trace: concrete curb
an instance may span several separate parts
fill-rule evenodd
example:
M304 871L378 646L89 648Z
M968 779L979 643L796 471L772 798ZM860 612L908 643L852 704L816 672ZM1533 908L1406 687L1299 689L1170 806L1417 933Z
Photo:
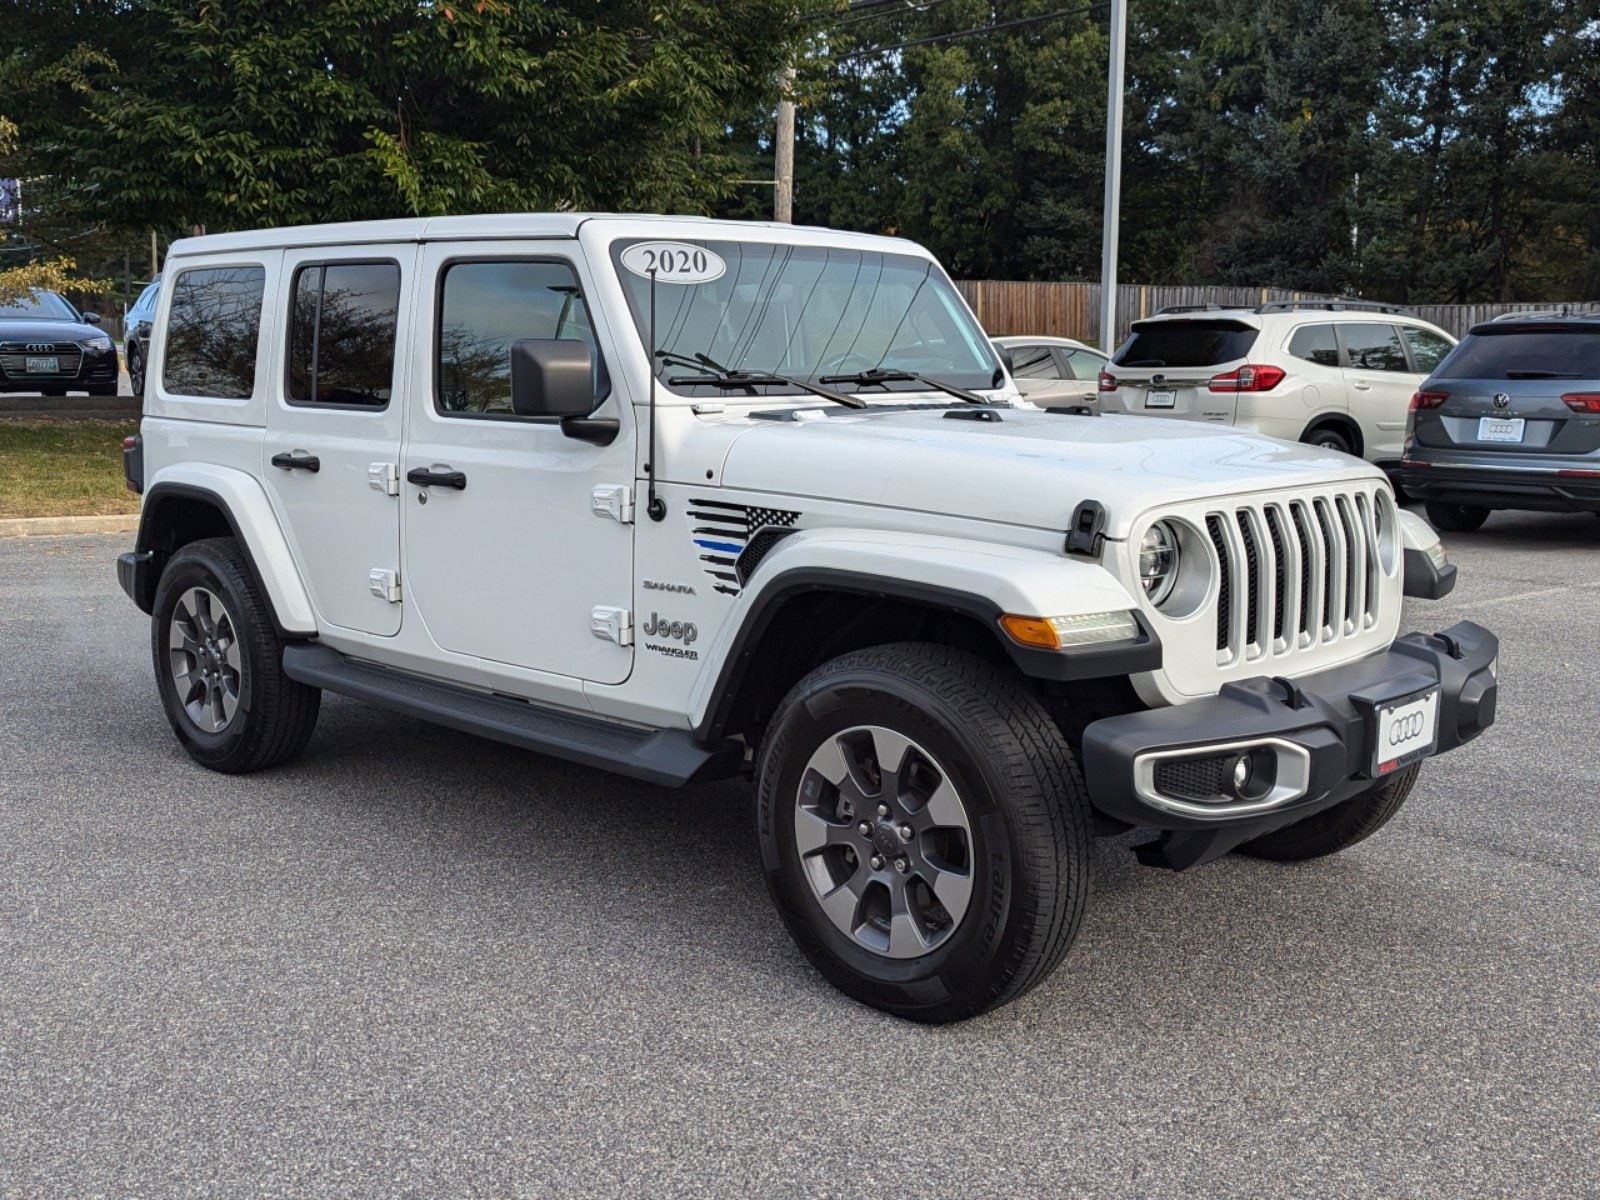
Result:
M0 538L21 537L107 534L137 532L140 518L138 513L124 515L0 519Z

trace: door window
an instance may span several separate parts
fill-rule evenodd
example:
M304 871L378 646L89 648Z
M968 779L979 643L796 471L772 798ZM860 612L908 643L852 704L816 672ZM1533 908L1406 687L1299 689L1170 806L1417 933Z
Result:
M291 403L383 409L391 399L401 270L394 262L309 264L297 270L293 284L288 363L288 398Z
M1348 323L1339 326L1348 357L1348 366L1353 369L1407 373L1410 369L1398 332L1393 325L1372 323Z
M1430 375L1452 348L1451 343L1442 336L1429 330L1410 326L1402 326L1401 330L1409 347L1418 373Z
M437 352L435 405L439 412L452 415L511 415L511 344L522 339L570 339L586 343L595 354L596 395L605 394L605 379L589 315L572 268L565 263L529 261L466 261L446 265L442 276L436 344Z
M223 399L249 399L254 389L265 271L259 266L189 269L175 277L161 375L167 390L178 395Z
M1289 353L1294 357L1320 365L1335 368L1339 366L1339 349L1333 327L1329 324L1305 325L1296 330L1289 343Z
M1045 346L1014 347L1011 352L1014 364L1014 377L1029 379L1053 379L1060 378L1060 373L1057 368L1050 348Z
M1066 349L1061 352L1066 365L1065 377L1080 380L1096 381L1107 361L1103 356L1085 350L1075 349Z

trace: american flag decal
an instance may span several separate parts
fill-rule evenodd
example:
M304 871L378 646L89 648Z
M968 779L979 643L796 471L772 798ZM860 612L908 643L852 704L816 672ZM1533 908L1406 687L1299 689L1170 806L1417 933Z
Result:
M801 514L797 512L711 500L692 499L687 514L691 524L691 532L703 569L715 582L714 591L731 596L739 595L749 571L753 569L752 555L758 557L787 531L794 529Z

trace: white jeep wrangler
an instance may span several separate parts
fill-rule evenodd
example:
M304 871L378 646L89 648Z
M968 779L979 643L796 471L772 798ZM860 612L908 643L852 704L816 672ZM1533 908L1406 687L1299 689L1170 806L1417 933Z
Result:
M1421 759L1474 739L1495 717L1497 639L1475 624L1398 637L1402 595L1442 596L1454 579L1431 528L1398 508L1381 473L1347 456L1223 428L1032 408L939 265L915 244L817 229L677 218L529 214L409 220L210 236L174 244L153 332L143 433L126 448L129 482L144 495L138 547L118 562L122 586L151 619L159 695L181 744L199 764L237 774L282 763L309 742L323 690L663 786L752 775L761 860L779 912L807 956L850 996L917 1021L959 1020L1011 1000L1048 975L1070 946L1084 911L1092 836L1152 828L1141 861L1180 870L1234 850L1289 861L1340 851L1380 827L1411 791Z

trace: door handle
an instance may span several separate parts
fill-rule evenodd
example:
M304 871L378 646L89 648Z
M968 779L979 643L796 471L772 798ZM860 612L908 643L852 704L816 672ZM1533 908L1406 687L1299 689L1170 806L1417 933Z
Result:
M300 452L282 452L273 456L270 461L273 466L289 471L300 470L316 473L320 470L320 461L318 457Z
M1355 382L1351 385L1354 390L1368 391L1371 390L1371 385L1366 383L1359 382Z
M407 473L407 481L421 487L437 486L450 488L460 491L467 487L467 479L464 473L444 467L438 470L430 468L414 468Z

